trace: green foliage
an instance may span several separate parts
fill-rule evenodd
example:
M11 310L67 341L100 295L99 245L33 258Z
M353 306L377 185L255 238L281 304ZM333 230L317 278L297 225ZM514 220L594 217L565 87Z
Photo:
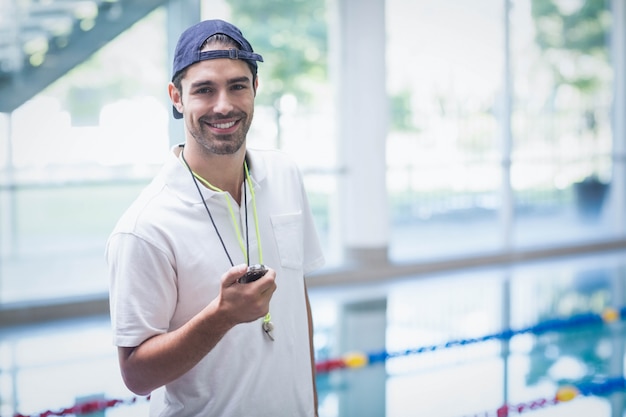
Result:
M406 89L390 97L391 117L391 125L392 129L400 131L409 131L416 130L412 121L411 102L412 94L410 90Z
M535 24L535 39L536 43L544 53L544 58L550 65L554 73L556 84L569 84L583 92L592 92L599 87L599 75L597 70L600 66L608 64L609 59L607 46L610 29L610 13L606 0L583 0L578 8L566 9L561 5L576 6L575 2L569 2L554 0L531 0L531 7L532 18ZM585 65L585 69L580 68L575 72L564 70L563 62L568 61L576 63L583 57L588 61L592 58L595 62L595 66L590 69L590 65Z
M532 16L536 24L536 42L545 50L553 48L573 50L583 53L604 53L606 49L606 42L609 30L607 5L605 0L585 0L579 9L570 12L561 10L555 0L532 0Z
M314 94L319 83L326 79L327 47L326 5L325 0L230 0L233 22L240 27L256 51L263 55L265 62L259 65L259 75L262 82L258 102L275 105L284 94L292 94L301 102L307 102Z

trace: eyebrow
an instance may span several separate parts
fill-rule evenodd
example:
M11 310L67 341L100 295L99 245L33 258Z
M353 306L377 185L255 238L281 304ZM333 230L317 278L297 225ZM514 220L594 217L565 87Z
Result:
M241 76L243 77L238 77L227 80L227 84L229 85L241 83L251 83L251 79L250 78L246 76ZM205 81L200 81L192 83L190 87L192 88L196 88L208 86L213 86L217 84L217 83L211 80L203 80Z

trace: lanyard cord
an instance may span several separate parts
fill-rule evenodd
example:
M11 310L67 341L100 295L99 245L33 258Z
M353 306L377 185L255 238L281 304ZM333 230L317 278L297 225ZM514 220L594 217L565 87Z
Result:
M258 251L259 263L263 265L263 254L261 242L260 238L260 234L258 216L256 202L256 198L254 189L248 167L247 162L244 161L244 168L249 191L250 191L252 203L253 216L255 224L255 232L257 237L258 247ZM248 229L247 216L247 202L245 202L246 206L246 233ZM244 191L245 194L245 188Z
M228 196L226 196L226 200L239 243L244 255L247 264L249 265L249 259L248 255L249 251L248 219L246 181L250 192L252 201L253 215L255 223L255 230L257 238L258 246L259 263L263 264L263 256L261 244L257 209L256 208L256 199L254 190L246 161L244 161L244 167L245 177L243 186L246 233L246 250L244 251L242 239L233 209ZM231 265L234 266L233 262L206 202L196 179L197 178L210 188L216 191L224 193L224 191L214 186L193 171L185 159L183 150L181 150L180 156L184 165L186 166L190 173L194 183L212 223L219 239ZM273 326L271 322L271 313L269 312L263 317L263 329L269 334ZM271 329L268 332L267 328Z
M196 176L185 159L183 151L181 149L181 156L182 160L189 171L192 177L192 179L196 187L199 194L200 194L201 200L208 214L213 225L217 235L232 267L234 264L221 235L218 229L211 213L205 200L198 184L196 180ZM230 202L229 207L230 209Z
M245 248L243 240L230 199L226 195L226 201L239 245L242 251L247 265L250 265L249 254L248 214L247 201L246 182L251 195L253 214L258 245L258 249L259 263L263 264L263 255L261 243L258 216L256 205L256 198L249 171L247 163L244 160L244 169L245 177L243 187L245 217L246 237ZM206 202L196 179L198 179L209 188L218 192L224 193L224 191L214 186L191 169L184 156L184 152L181 150L181 157L182 161L189 171L192 177L194 183L219 239L231 265L235 266Z

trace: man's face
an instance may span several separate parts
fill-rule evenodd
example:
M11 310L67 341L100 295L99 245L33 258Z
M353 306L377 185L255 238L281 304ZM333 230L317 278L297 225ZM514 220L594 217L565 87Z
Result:
M253 78L249 66L243 61L224 58L201 61L189 67L182 81L182 94L178 107L183 114L186 129L188 133L197 143L201 149L212 154L227 155L236 153L243 145L253 118L256 85L253 85Z

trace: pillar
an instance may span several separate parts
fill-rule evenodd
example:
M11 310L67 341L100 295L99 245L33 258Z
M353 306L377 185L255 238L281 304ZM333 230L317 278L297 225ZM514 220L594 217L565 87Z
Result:
M331 76L335 87L337 116L337 139L339 160L344 172L339 181L339 210L342 244L346 260L361 263L386 263L389 236L388 204L386 186L386 141L388 126L388 102L386 90L385 34L385 0L337 0L330 26L330 47Z

